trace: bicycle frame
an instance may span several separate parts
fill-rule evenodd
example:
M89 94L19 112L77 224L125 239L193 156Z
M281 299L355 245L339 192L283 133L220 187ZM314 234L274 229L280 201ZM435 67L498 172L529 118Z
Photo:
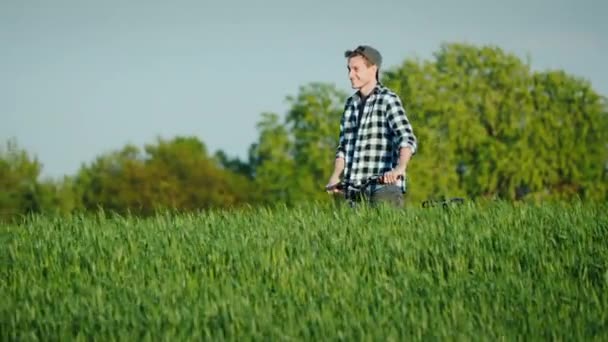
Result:
M350 189L353 193L358 194L363 193L367 187L375 183L380 184L385 184L379 179L384 175L376 175L368 178L364 181L361 184L357 185L352 182L342 181L332 186L326 187L325 190L327 191L335 189L341 190L342 193ZM465 199L460 197L447 198L443 197L438 200L429 199L422 202L422 208L428 208L440 206L446 210L451 204L455 204L459 205L464 203ZM403 175L399 175L397 179L403 179Z
M325 190L327 191L336 189L341 191L340 192L349 203L351 207L355 207L356 203L362 200L367 202L369 194L366 193L366 189L371 185L376 184L384 185L389 183L385 183L381 178L385 175L383 174L378 174L367 178L359 184L352 182L342 180L332 186L326 187ZM403 179L403 175L398 175L396 179Z
M447 209L450 204L457 204L459 205L464 203L464 198L459 197L455 197L453 198L448 198L450 199L443 198L439 200L433 200L429 199L422 202L422 206L423 208L427 208L439 206L444 207L442 208Z

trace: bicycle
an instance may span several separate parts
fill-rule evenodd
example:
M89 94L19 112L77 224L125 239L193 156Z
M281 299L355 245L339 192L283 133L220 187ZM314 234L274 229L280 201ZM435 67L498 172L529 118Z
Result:
M352 206L352 198L348 197L354 197L358 195L363 194L367 187L373 184L384 184L380 178L384 175L380 174L369 177L359 184L343 180L332 186L326 186L324 190L329 191L335 189L341 190L342 194L346 189L346 191L350 190L351 196L347 196L351 202ZM465 199L461 197L457 197L447 198L443 195L439 200L431 199L424 200L421 204L422 208L429 208L441 206L444 210L453 205L464 205ZM403 176L399 174L398 179L402 181Z
M363 191L369 186L373 184L383 184L380 179L384 175L382 174L379 175L376 175L369 177L362 182L358 185L353 182L343 180L337 183L332 186L325 187L325 191L336 189L344 191L348 186L358 192ZM399 175L396 179L403 179L403 175Z
M454 197L446 199L445 196L442 196L441 199L437 200L429 199L422 202L422 207L425 208L435 207L440 206L445 209L447 209L450 205L454 204L459 205L464 204L465 199L461 197Z
M372 185L377 184L381 185L388 184L383 182L381 178L385 175L383 174L379 174L367 178L358 184L348 181L343 180L337 183L332 186L326 186L324 190L328 191L336 189L341 191L339 192L346 196L345 197L348 201L351 206L354 206L355 202L357 202L362 199L365 199L372 194L367 192L366 193L367 188ZM403 180L403 174L396 177L399 180Z

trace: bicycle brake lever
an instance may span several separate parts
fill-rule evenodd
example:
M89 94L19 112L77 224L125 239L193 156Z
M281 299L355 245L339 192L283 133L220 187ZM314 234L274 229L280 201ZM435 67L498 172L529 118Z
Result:
M337 184L334 184L330 186L326 186L325 189L327 191L333 190L336 189L340 190L342 189L342 185L339 183L335 183Z

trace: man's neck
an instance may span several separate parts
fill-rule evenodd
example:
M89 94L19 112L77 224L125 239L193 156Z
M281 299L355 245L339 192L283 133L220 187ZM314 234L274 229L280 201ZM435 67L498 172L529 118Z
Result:
M369 96L369 95L377 85L377 81L375 80L373 81L370 82L370 83L359 89L361 96L365 98Z

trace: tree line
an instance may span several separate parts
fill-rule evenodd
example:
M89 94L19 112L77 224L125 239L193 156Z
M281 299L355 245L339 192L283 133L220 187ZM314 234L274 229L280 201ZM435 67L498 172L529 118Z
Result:
M464 196L471 199L503 199L511 201L582 200L608 201L608 109L606 98L595 91L587 80L569 74L563 70L534 71L528 63L496 46L479 46L457 43L441 44L431 60L405 59L402 64L382 72L380 81L397 92L402 99L419 141L419 149L408 167L408 190L406 205L441 196ZM9 140L0 152L0 215L3 221L31 213L62 214L101 210L123 214L150 215L161 209L191 211L247 205L295 204L305 201L331 201L323 189L332 170L340 119L347 94L331 84L318 82L304 85L295 96L288 96L290 107L286 114L262 113L257 125L258 139L249 146L247 159L232 158L221 150L210 152L201 138L190 136L160 138L142 147L131 145L97 157L91 164L84 164L77 173L58 180L41 180L41 163L18 146L17 141Z

